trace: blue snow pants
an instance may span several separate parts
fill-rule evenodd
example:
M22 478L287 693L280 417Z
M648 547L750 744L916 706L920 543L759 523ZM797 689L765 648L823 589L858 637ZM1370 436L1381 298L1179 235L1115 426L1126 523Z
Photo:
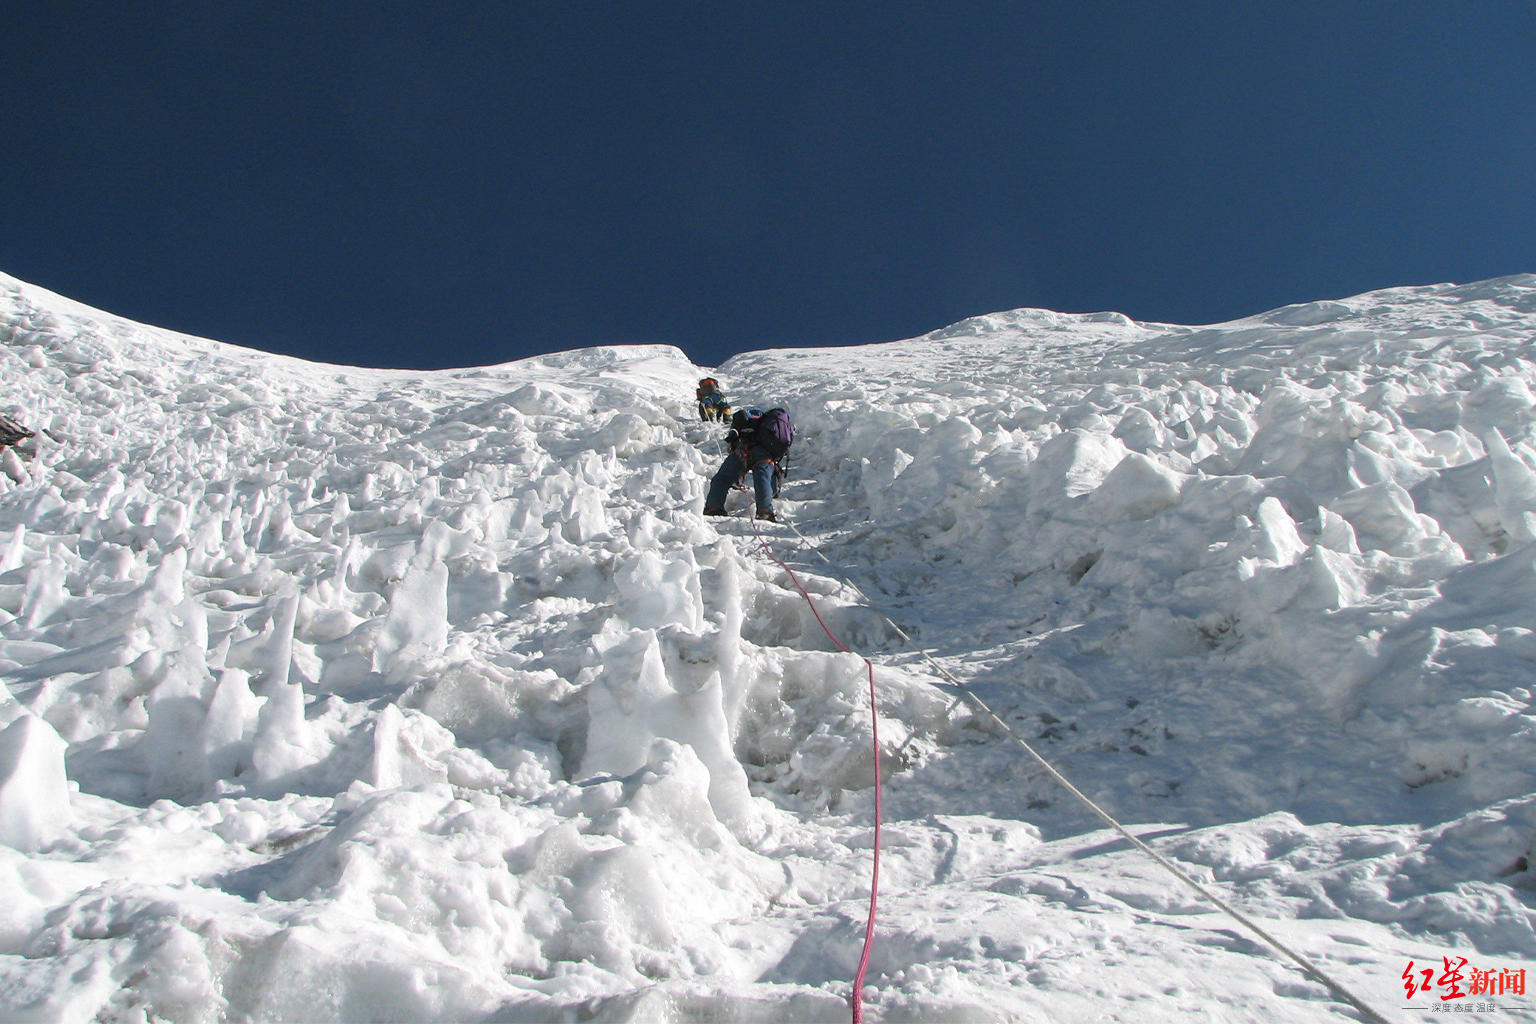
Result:
M772 512L774 463L763 448L755 445L749 449L748 456L752 461L750 468L755 495L757 512ZM712 479L705 503L705 509L723 509L730 489L748 470L748 465L739 453L731 452Z

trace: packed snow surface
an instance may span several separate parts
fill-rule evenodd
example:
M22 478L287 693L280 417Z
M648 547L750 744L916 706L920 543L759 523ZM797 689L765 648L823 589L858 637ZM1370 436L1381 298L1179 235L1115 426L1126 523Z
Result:
M855 348L761 351L701 369L672 346L588 348L480 369L408 373L314 364L140 326L0 276L3 409L38 435L0 457L0 1017L8 1021L817 1021L846 1019L869 899L874 793L866 655L875 663L885 808L879 904L864 1013L882 1021L1358 1020L1353 1008L1109 830L933 667L937 662L1131 831L1389 1019L1420 1019L1451 1006L1533 1021L1521 974L1536 960L1530 861L1536 828L1536 276L1479 283L1396 289L1198 328L1027 309L979 317L914 340ZM709 372L737 407L787 405L799 429L778 525L700 515L723 431L696 418L692 386ZM771 551L791 566L851 654L838 652Z

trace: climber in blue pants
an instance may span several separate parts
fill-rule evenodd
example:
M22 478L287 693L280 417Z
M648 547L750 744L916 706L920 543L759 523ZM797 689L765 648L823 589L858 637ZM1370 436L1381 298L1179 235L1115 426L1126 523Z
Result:
M756 504L756 519L777 521L773 506L776 484L777 462L787 453L792 431L789 427L787 414L781 409L770 410L766 415L753 408L733 413L727 440L729 453L712 479L705 503L704 514L708 516L726 516L725 503L731 487L747 473L752 475ZM782 413L783 424L782 429L776 424Z

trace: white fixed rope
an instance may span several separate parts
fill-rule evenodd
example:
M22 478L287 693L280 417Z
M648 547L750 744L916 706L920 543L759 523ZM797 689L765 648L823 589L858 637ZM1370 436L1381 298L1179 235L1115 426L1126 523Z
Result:
M836 577L846 585L944 678L995 722L1048 774L1069 793L1129 843L1206 901L1294 963L1338 998L1351 1006L1374 1024L1387 1024L1386 1018L1301 954L1291 949L1245 915L1148 845L1080 790L970 688L950 673L893 620L838 566L792 523L784 522L808 550L824 561ZM946 710L946 715L958 704L958 700Z

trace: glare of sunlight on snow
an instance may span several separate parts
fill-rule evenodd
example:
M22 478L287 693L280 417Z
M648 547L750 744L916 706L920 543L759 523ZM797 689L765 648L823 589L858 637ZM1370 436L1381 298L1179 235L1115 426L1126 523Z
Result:
M697 377L716 375L735 406L788 406L798 431L777 524L761 524L841 637L875 662L886 804L879 911L864 1001L873 1020L1354 1020L1352 1011L1119 841L964 702L881 617L887 614L1103 806L1159 851L1380 1008L1430 1008L1447 990L1405 990L1408 964L1513 972L1535 960L1529 859L1536 832L1536 276L1393 290L1197 328L1027 309L980 316L917 339L854 348L771 350L700 368L671 346L583 347L500 366L411 373L313 364L138 325L0 276L4 408L36 436L4 451L0 495L0 1019L76 1021L845 1020L870 889L873 769L863 661L835 649L745 519L700 515L724 432L692 409ZM1536 1019L1524 996L1467 992L1506 1018Z

